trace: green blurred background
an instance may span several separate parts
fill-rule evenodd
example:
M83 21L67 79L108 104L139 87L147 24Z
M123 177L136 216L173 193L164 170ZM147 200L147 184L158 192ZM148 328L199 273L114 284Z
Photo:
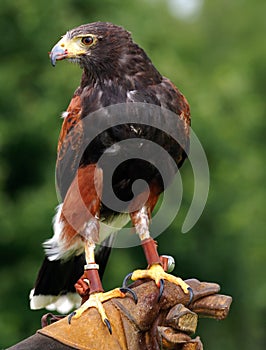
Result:
M233 296L234 301L228 318L221 322L205 319L200 320L198 330L206 349L264 349L266 343L265 328L266 306L265 258L266 254L265 229L265 142L266 42L265 0L250 1L244 0L185 0L133 0L52 0L48 1L14 0L0 0L1 59L0 70L0 194L0 348L9 346L34 333L40 326L40 317L45 311L29 311L28 296L43 256L41 243L52 235L51 222L57 202L54 179L57 140L61 124L60 113L65 110L80 79L81 71L77 66L63 62L52 68L46 54L63 33L80 24L98 20L109 21L122 25L132 33L134 40L144 48L160 72L170 78L189 99L193 118L193 129L201 141L207 155L211 174L211 184L207 205L201 218L188 234L180 234L181 228L193 194L193 175L188 162L181 171L184 187L184 196L181 209L174 223L158 238L160 251L174 256L177 264L175 273L185 278L194 277L201 280L218 282L222 287L222 292ZM105 289L120 285L124 275L137 267L146 266L141 247L114 250L104 281Z

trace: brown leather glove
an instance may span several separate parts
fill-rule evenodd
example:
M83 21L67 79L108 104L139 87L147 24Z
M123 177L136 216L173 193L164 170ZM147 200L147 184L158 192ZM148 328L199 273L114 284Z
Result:
M38 331L36 335L16 345L8 350L31 350L44 348L68 350L66 349L99 350L155 350L164 349L197 350L202 349L202 344L199 337L191 338L196 330L199 315L223 320L228 314L232 298L228 296L217 294L221 288L215 283L200 282L195 279L185 280L192 287L194 297L188 306L189 298L177 285L166 282L163 294L158 303L158 296L159 292L153 281L143 282L136 282L133 287L138 297L137 306L130 296L119 299L114 299L103 303L114 334L109 334L107 327L103 324L97 311L93 308L88 310L77 320L72 320L71 325L69 325L66 317Z

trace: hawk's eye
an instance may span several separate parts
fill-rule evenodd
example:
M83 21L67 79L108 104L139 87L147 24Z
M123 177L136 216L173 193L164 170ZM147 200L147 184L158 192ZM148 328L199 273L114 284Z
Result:
M87 37L83 37L82 40L81 40L84 45L91 45L92 44L94 40L93 37L89 36L85 36Z

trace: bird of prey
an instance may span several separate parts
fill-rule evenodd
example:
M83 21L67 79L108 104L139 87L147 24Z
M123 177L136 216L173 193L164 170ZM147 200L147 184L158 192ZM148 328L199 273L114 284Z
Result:
M57 180L62 202L58 207L54 220L54 236L44 243L46 257L39 273L35 287L31 294L31 309L49 307L62 297L67 298L69 290L74 295L74 285L83 273L83 278L78 285L81 294L89 287L89 299L71 315L70 319L77 319L87 308L94 307L98 309L104 323L110 328L110 324L101 303L113 297L124 297L127 289L122 287L104 293L99 274L99 265L104 269L110 248L103 248L95 257L95 246L101 243L101 228L103 222L108 224L119 218L122 227L129 219L139 236L147 261L148 269L134 271L131 277L133 281L142 278L149 278L154 280L158 287L162 287L164 280L169 280L179 285L185 293L189 293L189 286L179 278L167 273L163 270L155 241L150 237L149 226L152 212L160 195L166 187L156 166L143 159L130 158L118 166L113 175L112 184L115 195L127 204L123 214L106 205L102 199L109 190L110 183L105 182L105 170L98 161L104 153L109 151L111 160L118 154L129 150L122 144L116 148L115 143L129 139L137 139L141 148L143 138L162 146L172 156L178 169L187 156L189 141L190 111L187 100L171 81L160 74L146 54L132 39L130 33L123 28L112 23L97 22L79 26L67 32L50 51L50 59L53 66L60 60L67 60L77 63L83 70L80 86L76 90L67 109L63 114L63 122L58 144L57 171ZM155 105L175 113L177 123L171 127L176 129L179 119L182 123L182 146L162 130L138 121L112 126L101 132L83 149L86 133L97 124L97 118L91 119L91 124L86 122L93 113L109 106L123 103L129 106L135 103L143 103L149 105ZM134 196L132 192L132 185L136 179L143 179L149 185ZM112 241L112 234L106 238Z

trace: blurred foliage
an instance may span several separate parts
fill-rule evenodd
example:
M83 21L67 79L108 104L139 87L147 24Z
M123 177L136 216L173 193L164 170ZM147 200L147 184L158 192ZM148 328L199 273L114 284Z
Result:
M28 294L33 284L43 256L41 243L52 235L51 222L57 201L54 183L54 174L57 139L61 123L60 114L67 106L80 78L81 72L77 66L63 62L52 68L47 57L47 52L65 31L80 24L98 20L109 21L122 25L132 32L134 38L147 52L161 73L169 77L189 99L193 117L193 129L201 141L208 157L211 176L211 184L208 201L204 212L196 226L186 235L179 233L193 194L193 175L188 163L181 170L184 187L184 196L181 210L172 226L158 238L160 252L174 255L177 265L175 273L185 278L193 277L207 281L215 281L221 284L223 293L232 295L234 300L228 319L219 323L212 320L201 320L198 331L207 349L263 349L265 345L266 290L265 273L265 144L265 100L266 72L265 65L266 1L258 0L254 3L246 0L228 1L206 0L198 13L191 17L181 18L174 16L167 5L167 0L137 0L133 1L113 0L53 0L49 1L1 0L0 13L1 50L0 119L0 265L0 347L11 345L34 333L40 325L40 318L44 311L29 311ZM121 284L123 276L130 271L145 264L141 247L114 250L103 282L107 289Z

